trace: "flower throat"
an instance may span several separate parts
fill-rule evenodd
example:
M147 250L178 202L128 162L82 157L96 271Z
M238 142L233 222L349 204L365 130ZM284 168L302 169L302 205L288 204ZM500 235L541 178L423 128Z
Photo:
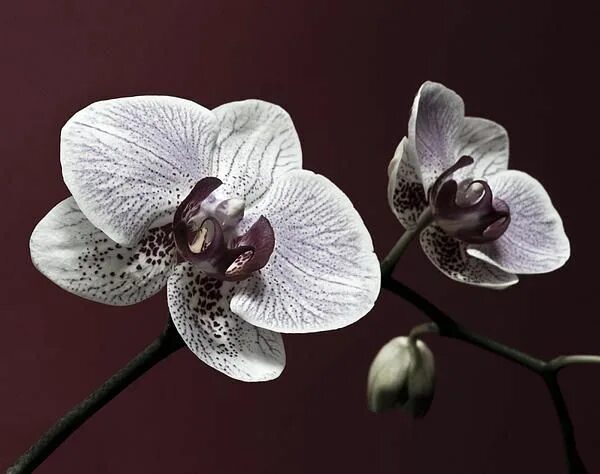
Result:
M455 164L440 175L431 188L428 197L436 223L450 236L467 243L481 244L497 240L506 230L510 223L510 211L508 206L503 200L495 198L487 182L481 179L476 180L469 178L458 182L451 176L458 170L473 164L474 160L469 156L462 156Z
M176 246L181 258L189 262L209 276L226 281L239 281L247 278L253 273L266 265L273 251L275 243L274 232L267 218L261 215L244 233L241 229L244 217L245 205L244 201L235 197L228 197L218 189L224 183L216 177L207 177L198 182L176 210L173 221L173 230Z

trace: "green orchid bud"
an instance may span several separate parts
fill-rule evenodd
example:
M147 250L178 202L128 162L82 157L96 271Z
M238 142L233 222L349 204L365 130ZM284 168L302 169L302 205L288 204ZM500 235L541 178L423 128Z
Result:
M427 413L434 395L435 375L433 354L423 342L410 337L396 337L383 346L374 359L369 370L367 396L369 409L376 413L396 408L401 408L407 411L415 417L422 417Z

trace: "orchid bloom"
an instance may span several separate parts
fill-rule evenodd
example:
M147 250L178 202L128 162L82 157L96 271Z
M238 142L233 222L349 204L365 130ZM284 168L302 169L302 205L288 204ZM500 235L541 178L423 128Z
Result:
M413 104L407 136L401 141L389 166L388 200L393 211L407 231L420 232L420 244L431 262L448 277L464 283L493 288L505 288L518 282L517 274L530 274L550 272L562 266L570 256L570 245L560 217L543 186L534 178L523 172L508 169L508 134L502 126L485 119L465 116L463 99L453 91L438 83L426 82L419 89Z
M90 300L112 305L129 305L145 300L167 286L168 306L175 326L188 347L205 363L237 380L264 381L278 377L285 365L285 351L280 333L302 333L337 329L355 322L371 309L380 289L380 271L370 235L357 211L344 193L325 177L301 169L301 146L290 116L279 106L256 100L228 103L211 111L189 100L163 96L142 96L96 102L75 114L63 127L61 137L61 161L64 180L72 196L56 205L33 230L30 246L33 263L43 274L65 290Z

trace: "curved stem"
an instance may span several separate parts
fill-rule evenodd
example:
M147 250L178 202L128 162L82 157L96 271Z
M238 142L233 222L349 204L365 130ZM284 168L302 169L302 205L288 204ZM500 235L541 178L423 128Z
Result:
M385 258L381 261L380 268L381 266L382 279L386 279L392 272L395 267L397 262L414 238L419 235L421 231L431 223L433 218L431 210L428 206L425 211L419 217L414 228L405 231Z
M555 372L552 372L543 377L552 399L560 424L565 449L567 469L569 474L587 474L587 470L577 451L576 442L573 425L559 384Z
M600 356L594 355L567 355L557 357L548 363L552 370L556 372L570 365L583 364L600 364Z
M584 361L577 356L574 360L566 356L547 362L537 358L494 340L473 332L458 324L449 316L422 296L405 285L391 278L388 278L381 283L383 287L402 297L419 309L426 315L438 326L440 335L462 341L502 357L526 368L541 376L544 380L552 399L560 422L569 474L586 474L587 471L577 451L574 430L560 387L556 379L557 372L563 365L553 362L559 360L565 362Z
M408 337L414 341L419 339L423 336L427 334L439 334L439 328L437 324L433 322L427 322L429 323L424 323L417 326L413 328L410 332Z
M169 322L160 336L156 339L126 365L112 376L100 387L72 409L60 419L47 431L7 470L7 474L23 474L32 472L39 465L77 429L87 420L134 381L163 359L164 359L185 345L169 318Z
M441 336L457 339L488 351L536 372L540 373L546 370L546 362L506 345L471 331L462 326L457 323L440 309L410 288L398 281L392 278L388 278L382 284L383 287L402 297L420 310L437 324Z
M403 253L416 234L431 222L431 215L426 211L419 220L422 226L404 234L381 263L382 281L382 288L386 288L412 304L427 316L437 327L440 336L457 339L497 355L524 367L541 376L545 383L553 402L560 423L565 449L568 474L588 474L577 450L574 430L567 406L557 380L557 374L560 369L568 365L579 363L600 363L600 356L580 355L564 356L558 357L550 361L545 361L489 338L471 331L460 325L452 318L424 297L412 289L391 277L392 273L399 258ZM422 325L415 328L419 336L432 331L430 326Z

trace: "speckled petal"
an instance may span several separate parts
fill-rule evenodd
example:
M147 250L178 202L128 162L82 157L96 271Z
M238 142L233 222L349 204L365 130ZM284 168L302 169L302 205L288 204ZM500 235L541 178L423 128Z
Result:
M172 318L177 329L188 346L197 357L210 366L234 379L250 382L267 381L277 378L285 367L285 352L282 338L280 334L256 327L244 321L230 311L229 301L236 284L217 280L203 275L195 270L191 264L186 262L177 266L168 283L168 302Z
M213 110L219 122L219 133L213 161L212 175L222 179L227 193L245 199L247 207L264 195L275 179L289 171L301 168L302 157L299 139L292 120L286 111L277 105L258 100L247 100L223 105Z
M415 165L413 157L409 152L407 138L405 137L400 143L397 148L394 156L388 167L388 174L389 178L388 187L388 201L392 210L401 223L406 229L413 229L419 217L427 206L427 201L425 197L424 190Z
M279 332L300 333L337 329L353 323L370 311L380 290L380 269L370 236L360 216L344 193L326 178L305 170L291 172L278 179L264 197L249 213L247 221L251 223L261 214L269 218L275 234L275 249L267 265L239 286L231 302L231 310L250 323Z
M113 305L130 305L141 301L155 294L163 288L174 265L176 258L172 234L164 228L151 229L136 246L123 246L113 241L105 234L90 223L80 210L71 196L57 205L42 219L33 231L30 242L31 259L39 271L63 289L90 300Z
M409 144L411 152L415 154L420 176L426 193L441 173L452 166L458 158L455 154L456 141L463 127L464 113L464 104L460 96L453 91L438 83L430 82L425 82L419 90L414 100L409 123Z
M509 141L507 132L502 126L490 120L472 117L465 117L462 129L455 143L455 157L469 156L474 159L473 165L461 169L454 173L453 178L459 182L467 177L478 178L486 178L507 169L509 160Z
M214 115L202 106L188 100L163 96L140 96L97 102L76 113L63 128L61 138L61 158L64 180L81 209L89 220L112 239L122 244L135 244L153 223L168 221L181 199L185 197L200 178L210 175L210 158L216 135Z
M437 225L432 225L421 233L420 240L424 251L432 263L443 273L450 278L463 283L495 289L503 289L518 282L518 277L512 273L508 273L488 263L470 256L466 252L465 244L448 236Z
M495 265L508 272L526 274L550 272L564 265L570 255L570 243L565 233L561 217L554 207L549 196L543 187L537 180L525 173L513 170L508 170L488 178L488 182L495 196L505 201L510 209L511 220L508 228L499 239L488 244L468 246L468 254Z

